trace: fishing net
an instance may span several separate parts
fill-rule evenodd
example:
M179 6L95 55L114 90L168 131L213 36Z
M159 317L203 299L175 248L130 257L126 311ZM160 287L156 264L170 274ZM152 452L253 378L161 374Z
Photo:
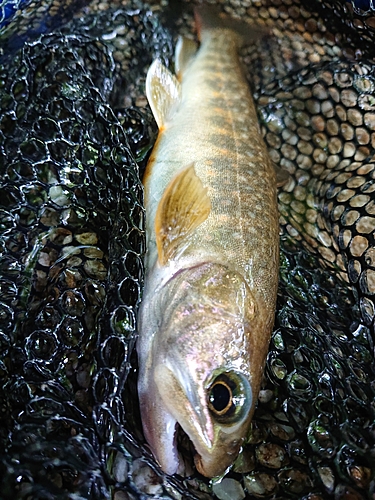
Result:
M192 33L191 2L109 2L0 0L0 352L0 499L16 499L212 499L369 499L375 496L374 319L375 270L373 197L375 122L373 49L375 16L371 2L274 0L224 1L226 11L273 27L275 34L241 54L258 106L261 127L272 159L291 173L291 180L279 193L282 238L280 282L275 328L269 352L264 383L247 442L232 471L221 482L211 483L189 468L193 457L186 447L187 476L166 477L153 461L142 436L136 389L136 315L142 293L145 240L141 176L158 131L143 95L146 70L155 56L172 65L174 41L178 32Z

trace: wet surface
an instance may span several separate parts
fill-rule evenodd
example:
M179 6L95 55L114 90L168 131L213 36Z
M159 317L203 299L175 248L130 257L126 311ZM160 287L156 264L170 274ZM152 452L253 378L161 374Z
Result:
M364 2L353 7L349 2L310 2L305 7L295 0L268 2L223 2L226 10L273 27L274 35L243 53L247 74L252 77L261 125L272 159L291 173L291 180L280 193L282 249L278 306L264 384L248 440L233 469L221 483L210 484L191 469L192 459L188 445L184 456L189 477L167 477L161 473L144 445L137 406L135 353L136 316L143 285L144 215L139 177L156 136L156 127L146 105L143 88L147 67L156 55L171 66L176 32L192 33L191 3L187 2L184 9L155 2L151 10L139 3L121 5L92 2L82 9L80 3L33 2L20 13L0 4L3 52L0 62L0 287L0 316L1 498L113 498L117 500L140 498L370 499L374 494L374 295L375 291L373 182L374 106L373 48L375 15Z

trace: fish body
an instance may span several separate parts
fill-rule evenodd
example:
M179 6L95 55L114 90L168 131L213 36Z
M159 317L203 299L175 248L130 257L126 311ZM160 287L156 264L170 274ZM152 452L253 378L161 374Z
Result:
M177 423L185 431L196 449L195 463L198 471L208 477L220 475L233 463L246 436L259 390L274 317L278 277L279 237L275 174L260 133L254 104L238 58L239 36L234 30L207 26L203 22L201 28L201 46L194 56L191 43L185 43L179 51L181 84L158 60L149 69L146 86L147 95L159 127L159 135L148 164L144 180L147 229L146 279L139 319L139 338L138 342L140 407L145 436L156 458L166 473L176 473L179 463L176 445Z

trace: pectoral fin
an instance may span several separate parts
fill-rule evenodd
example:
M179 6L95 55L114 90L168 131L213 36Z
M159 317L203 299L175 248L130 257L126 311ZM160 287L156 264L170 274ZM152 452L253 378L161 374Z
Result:
M151 65L148 71L146 79L146 95L150 106L159 129L163 127L168 120L170 120L179 104L181 100L181 86L176 77L162 64L160 60L155 60Z
M175 71L177 76L180 81L183 73L191 60L197 52L197 44L192 40L188 38L179 36L177 43L175 51Z
M207 194L207 190L203 185L201 180L196 174L193 163L181 171L171 180L165 191L157 209L155 220L155 228L159 262L162 266L175 257L177 252L187 244L188 238L198 226L206 220L211 210L211 204L210 199Z

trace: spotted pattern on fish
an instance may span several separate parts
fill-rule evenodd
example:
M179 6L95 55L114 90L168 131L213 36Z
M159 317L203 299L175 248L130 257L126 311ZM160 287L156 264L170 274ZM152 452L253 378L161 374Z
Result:
M204 186L207 186L212 205L212 214L194 233L192 247L205 245L210 234L209 253L219 255L224 247L227 260L242 269L247 269L255 253L266 255L270 254L270 246L266 239L260 240L258 236L262 231L263 212L271 213L275 190L267 187L275 185L274 172L270 165L266 150L261 142L252 142L251 138L259 134L259 125L254 119L255 109L247 88L243 86L242 69L237 62L237 49L235 43L223 34L213 35L210 45L206 47L207 57L211 62L208 69L203 59L200 67L196 65L193 76L187 73L186 88L198 88L202 85L200 73L210 71L212 76L204 82L204 92L212 97L201 103L201 94L197 92L196 102L191 98L189 107L185 105L183 118L179 118L187 143L196 144L198 140L205 145L193 158L188 147L183 149L172 135L172 140L166 139L155 148L157 155L162 158L166 156L177 159L182 166L209 157L208 164L201 168L199 174ZM162 194L152 183L151 177L147 177L145 200L150 200L150 189L157 191L152 195L154 200L160 199ZM249 212L248 206L239 200L247 196L251 197L253 210ZM157 206L155 202L148 219L151 228ZM261 271L263 280L269 280L267 266ZM273 303L272 295L264 294L264 301L268 304ZM269 165L267 170L260 170L258 165L265 162ZM211 121L213 116L213 125L208 132L206 126L207 120ZM258 258L256 264L261 270L264 260ZM173 165L167 174L168 179L173 177ZM220 109L220 113L213 113L213 109ZM222 168L223 161L230 166ZM273 219L274 229L278 222ZM244 241L248 242L245 250ZM155 169L153 162L149 164Z
M233 30L218 28L219 20L215 18L215 28L202 27L202 44L182 75L181 84L156 61L150 67L146 82L147 95L160 130L159 137L149 161L144 181L148 248L145 258L146 267L145 288L139 316L139 338L137 346L139 365L138 389L145 437L163 470L174 475L180 464L176 446L175 432L177 423L190 438L196 450L195 463L198 471L207 477L219 476L232 463L246 435L263 374L264 362L274 317L278 278L279 236L275 173L260 133L255 107L238 59L239 35ZM216 418L209 394L220 373L233 378L233 393L241 391L243 404L229 392L235 413L231 422ZM206 200L201 211L195 199Z

